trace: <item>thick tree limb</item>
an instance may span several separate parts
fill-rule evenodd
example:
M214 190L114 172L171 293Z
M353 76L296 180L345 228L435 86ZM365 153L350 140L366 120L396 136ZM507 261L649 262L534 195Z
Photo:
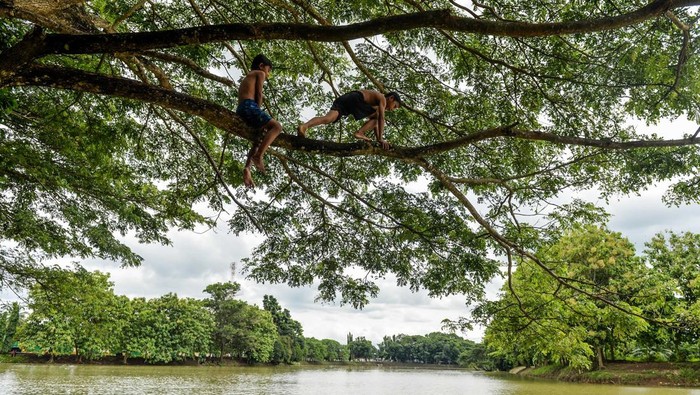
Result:
M119 77L111 77L79 70L45 66L32 65L17 72L11 82L6 82L0 86L41 86L107 95L152 103L167 108L185 112L202 118L218 128L253 142L258 137L256 131L246 126L234 111L212 102L182 93L133 80ZM513 125L507 125L473 133L467 136L431 145L419 147L396 147L387 151L377 145L362 142L346 143L309 139L283 133L273 142L274 146L301 151L337 156L379 155L401 159L410 159L423 158L468 146L479 141L497 138L514 138L526 140L545 141L557 144L595 147L610 150L623 150L643 148L676 147L700 144L700 139L650 140L618 141L570 136L562 136L547 132L515 129Z
M0 53L0 81L12 75L13 72L40 55L45 37L45 34L42 28L36 27L24 36L23 39L12 47Z
M195 27L152 32L105 34L85 34L81 35L63 34L48 35L44 43L42 54L81 54L135 52L153 49L234 40L303 40L329 42L338 42L400 31L423 28L430 28L486 35L514 37L536 37L604 31L637 24L664 14L667 10L700 4L700 0L656 0L643 7L631 12L615 16L596 19L553 23L534 23L481 20L452 15L449 10L437 10L390 16L342 26L323 26L304 24L277 23L227 24ZM0 14L7 16L11 15L5 12Z
M228 131L235 131L240 137L250 140L256 138L253 130L246 127L234 112L224 107L208 101L168 89L121 77L114 77L73 69L45 66L31 65L17 72L11 83L6 83L0 86L41 86L100 94L152 103L167 108L185 112L205 119L216 127Z
M503 126L474 133L464 137L428 146L401 149L402 157L425 157L448 151L480 141L500 137L507 137L531 140L546 141L557 144L594 147L612 150L625 150L639 148L675 147L700 144L700 142L692 138L669 140L638 140L621 142L608 139L597 139L569 136L562 136L547 132L515 129L511 126Z

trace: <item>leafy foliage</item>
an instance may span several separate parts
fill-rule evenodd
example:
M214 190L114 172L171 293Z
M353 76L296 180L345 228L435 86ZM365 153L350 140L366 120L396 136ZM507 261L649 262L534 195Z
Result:
M385 336L382 342L378 346L378 355L385 360L409 363L438 364L450 364L454 365L463 361L465 365L473 361L465 361L466 357L463 355L474 347L475 343L469 340L465 340L454 334L448 334L436 332L424 336L416 335L410 336L401 334L389 337Z
M697 235L658 234L649 242L643 256L637 257L631 244L619 234L599 227L585 226L572 229L551 245L540 249L539 254L548 256L543 261L555 263L548 268L553 275L544 275L543 271L526 262L520 263L511 277L511 281L503 287L499 301L484 303L475 312L488 326L484 340L495 355L501 357L513 364L550 364L567 365L580 370L604 366L604 361L622 358L645 361L690 361L698 356L696 344L700 331L697 321L696 302L688 285L692 283L694 262L698 259L694 253L698 244ZM563 287L558 278L566 278L577 285L575 289ZM594 293L603 294L604 298L592 300L586 296Z
M77 265L72 271L58 267L47 268L42 274L42 278L30 289L28 307L31 311L24 328L24 337L32 340L25 346L31 349L37 347L52 354L70 352L93 359L102 355L104 351L110 349L114 338L113 333L118 333L119 323L116 313L117 307L109 275L98 272L90 272Z
M603 197L639 191L664 179L674 182L665 199L671 203L698 203L698 139L642 134L628 124L631 116L653 125L665 116L697 119L699 98L697 12L695 1L637 1L595 2L491 0L467 8L450 1L419 2L410 0L392 2L303 0L151 2L88 0L76 3L42 2L43 8L11 3L0 11L0 215L1 265L9 286L21 285L37 262L56 257L102 257L135 266L141 262L121 237L131 233L143 242L167 243L166 230L227 220L233 233L258 232L265 239L244 262L252 278L297 286L318 283L318 298L363 306L378 293L377 280L393 274L399 285L428 290L432 296L463 294L468 302L483 300L485 283L499 273L496 258L510 257L545 268L555 256L534 254L577 220L599 221L605 214L588 202L577 200L555 207L551 202L594 187ZM248 70L251 57L262 51L278 66L265 87L266 106L285 129L267 156L269 174L260 177L263 195L247 194L240 189L242 159L258 135L235 116L237 78ZM389 151L353 141L352 132L361 124L351 121L312 130L307 140L293 136L296 125L310 113L323 113L338 94L361 87L401 93L406 105L388 116ZM576 289L566 276L558 275L558 285ZM603 299L599 286L588 297Z
M279 363L289 363L301 361L304 357L303 352L305 345L305 339L303 336L303 330L301 324L297 321L291 318L291 314L287 308L283 310L274 296L270 295L264 295L263 300L263 306L264 310L270 313L277 330L278 337L275 342L272 358L272 362ZM325 350L323 357L325 356Z
M20 308L19 303L13 302L0 316L0 332L2 340L0 352L9 352L12 348L16 340L16 334L20 318Z
M375 357L377 351L374 345L368 340L364 336L360 336L349 341L347 345L349 354L349 360L356 360L360 359L365 361Z

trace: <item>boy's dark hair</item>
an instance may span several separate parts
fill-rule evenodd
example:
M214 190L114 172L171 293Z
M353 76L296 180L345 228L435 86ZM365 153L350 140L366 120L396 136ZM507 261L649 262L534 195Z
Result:
M403 104L400 97L398 93L393 91L386 94L385 93L385 98L387 99L390 97L394 97L394 99L399 105L403 105Z
M269 66L272 68L273 67L271 62L266 56L262 54L258 54L253 60L252 63L251 70L259 70L259 65L261 64Z

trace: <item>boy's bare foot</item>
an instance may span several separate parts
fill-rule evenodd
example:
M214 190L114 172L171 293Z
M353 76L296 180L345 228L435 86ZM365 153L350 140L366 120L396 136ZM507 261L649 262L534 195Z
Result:
M358 132L359 133L355 133L354 136L355 138L366 141L371 143L372 141L372 140L363 134Z
M245 167L243 171L243 179L244 185L248 188L255 188L255 185L252 179L251 173L249 167Z
M306 137L306 130L309 128L302 126L304 125L300 125L298 126L297 127L297 135L300 137Z
M256 168L259 171L264 174L265 172L265 167L261 157L255 156L255 155L251 157L251 159L253 164Z

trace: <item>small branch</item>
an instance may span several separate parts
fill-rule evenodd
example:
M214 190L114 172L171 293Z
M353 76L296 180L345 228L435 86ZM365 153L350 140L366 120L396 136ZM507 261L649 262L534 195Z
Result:
M306 164L295 159L284 155L275 153L274 155L285 161L288 161L312 171L328 179L354 199L363 204L372 211L381 215L396 225L395 227L391 227L376 225L377 227L387 229L402 228L422 239L426 244L430 245L432 251L437 255L444 258L425 234L419 230L402 222L389 212L378 206L349 188L345 183L340 181L330 174L317 167Z
M672 11L667 11L666 15L673 23L677 27L682 31L683 37L683 41L678 56L677 64L675 68L675 73L674 82L664 94L663 96L656 101L655 106L667 98L672 92L676 91L680 81L684 67L689 57L688 52L690 41L690 27L679 20L677 16Z
M112 29L114 29L120 24L130 17L136 12L141 9L146 2L148 0L140 0L135 4L124 14L119 17L112 23L111 28Z
M218 82L232 88L237 84L235 82L227 78L216 75L201 67L195 62L188 58L166 53L152 51L142 52L142 55L168 62L177 63L182 65L190 69L195 73L205 78Z
M323 197L316 193L314 189L305 184L300 178L296 176L292 169L288 166L286 157L282 155L277 155L273 153L280 161L281 164L289 178L300 187L303 191L325 206L331 208L335 211L346 215L359 221L364 222L376 228L380 228L391 229L387 227L369 219L351 212L337 205L332 203Z

